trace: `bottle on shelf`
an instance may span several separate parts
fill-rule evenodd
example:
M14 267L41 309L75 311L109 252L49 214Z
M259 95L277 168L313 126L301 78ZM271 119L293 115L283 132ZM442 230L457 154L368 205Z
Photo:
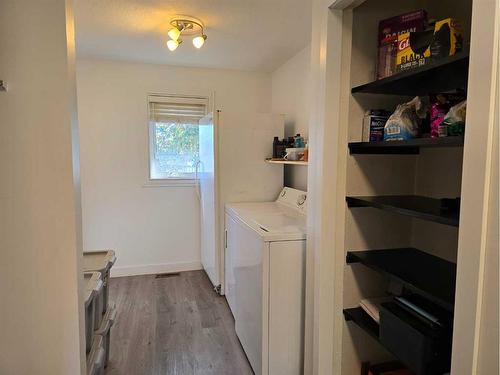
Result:
M295 137L294 138L294 147L297 148L303 148L304 146L304 138L299 134L301 133L297 133Z
M278 158L278 146L280 142L278 137L276 135L273 140L273 148L272 157L274 158Z

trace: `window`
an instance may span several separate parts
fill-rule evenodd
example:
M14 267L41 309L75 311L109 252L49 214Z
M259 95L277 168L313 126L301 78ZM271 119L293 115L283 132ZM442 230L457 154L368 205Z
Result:
M149 107L150 172L150 179L194 179L196 175L196 169L199 158L199 120L206 115L209 99L200 97L162 96L153 95L148 97Z

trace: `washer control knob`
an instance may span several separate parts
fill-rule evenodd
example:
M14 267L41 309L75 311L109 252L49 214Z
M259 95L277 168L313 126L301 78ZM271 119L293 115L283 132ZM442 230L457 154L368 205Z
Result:
M308 197L304 194L303 194L299 196L297 200L297 204L298 206L302 206L305 202L307 198Z

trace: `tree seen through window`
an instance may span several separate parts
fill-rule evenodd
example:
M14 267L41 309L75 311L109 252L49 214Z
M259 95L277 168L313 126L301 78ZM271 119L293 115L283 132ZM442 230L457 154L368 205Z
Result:
M168 178L178 178L195 173L196 165L199 159L199 124L181 123L172 122L166 123L155 122L154 127L155 151L155 157L158 170Z

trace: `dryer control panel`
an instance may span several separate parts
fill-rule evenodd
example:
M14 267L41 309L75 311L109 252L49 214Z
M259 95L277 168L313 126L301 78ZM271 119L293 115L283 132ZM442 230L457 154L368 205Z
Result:
M307 212L307 192L287 187L284 187L278 197L277 202L278 202L296 210L304 214L308 213Z

